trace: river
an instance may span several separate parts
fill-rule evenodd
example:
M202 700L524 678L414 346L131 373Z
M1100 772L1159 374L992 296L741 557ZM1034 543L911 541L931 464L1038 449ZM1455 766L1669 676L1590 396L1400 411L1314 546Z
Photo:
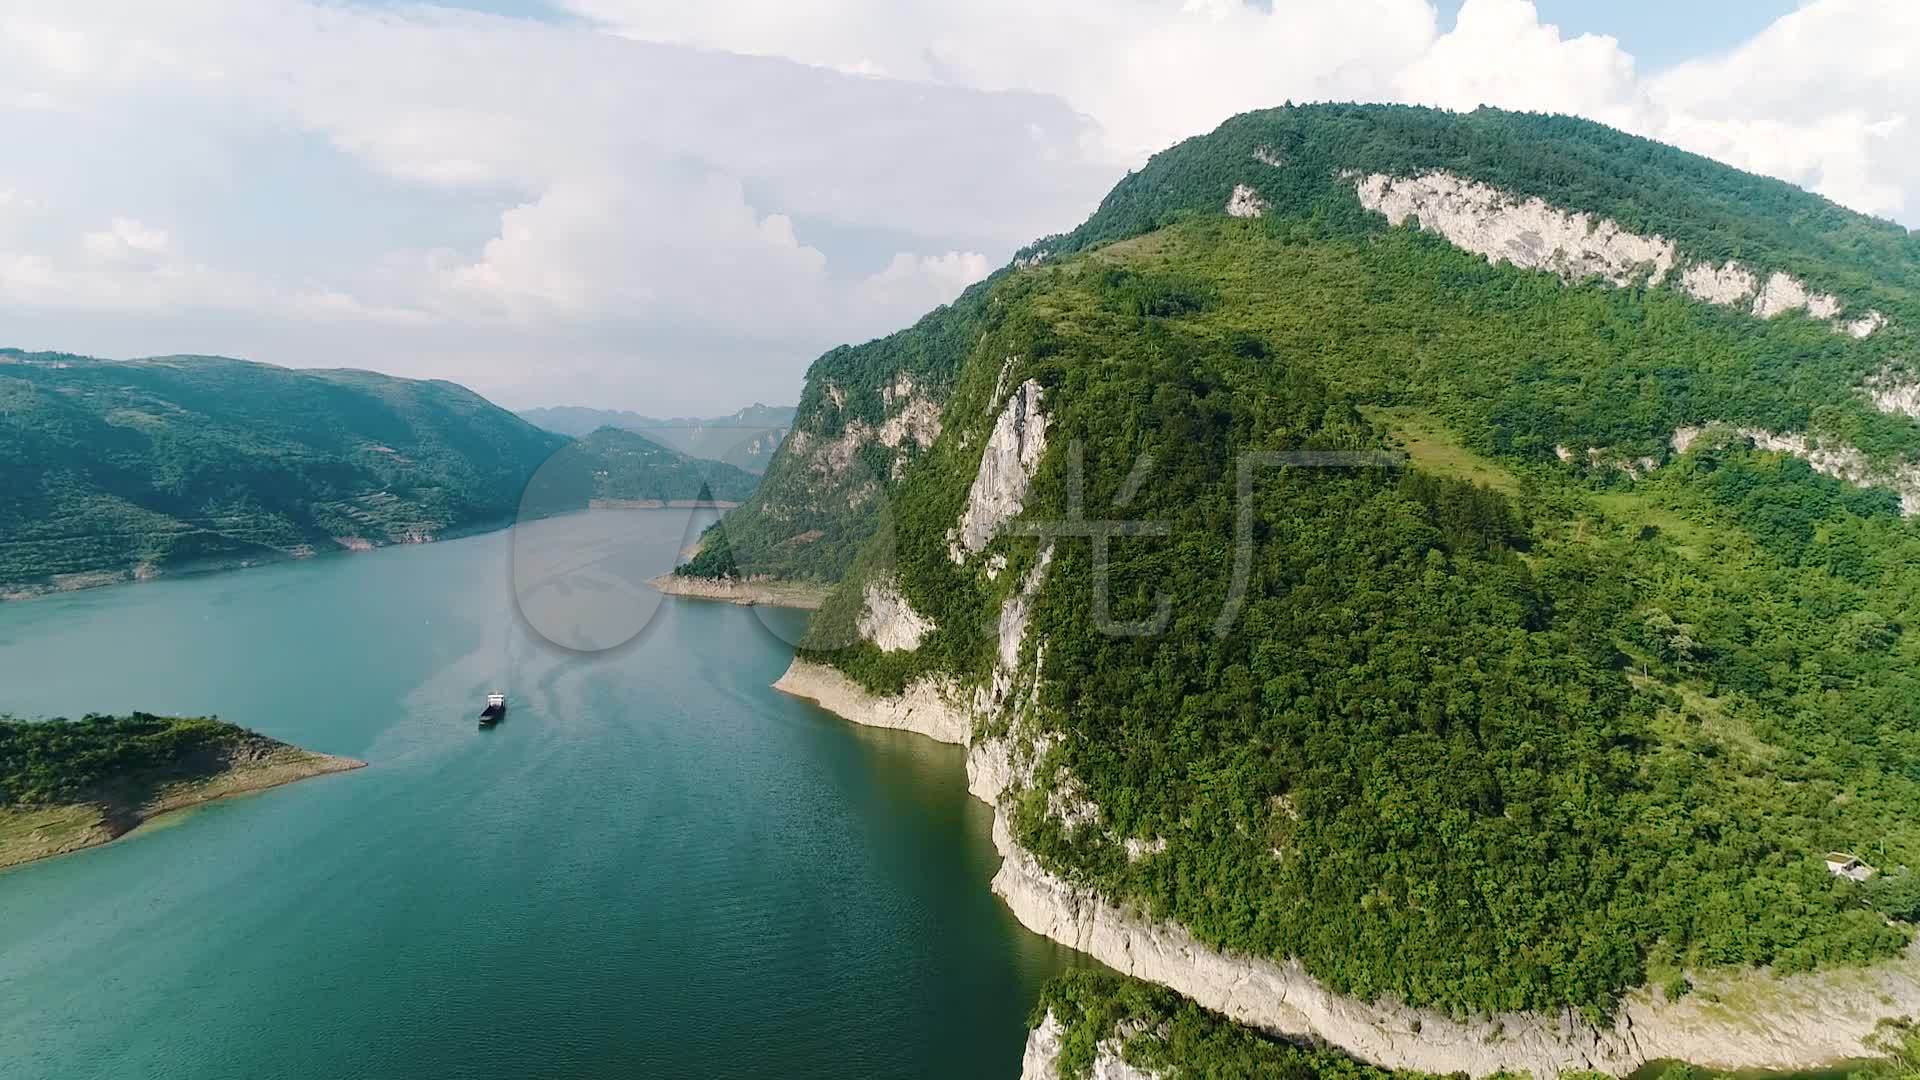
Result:
M310 749L364 759L370 767L220 802L143 827L117 843L0 873L0 1076L39 1080L633 1077L1013 1077L1038 987L1075 955L1022 929L986 888L995 867L988 809L967 797L960 750L911 735L856 727L768 688L789 661L800 613L657 597L638 583L667 567L701 524L685 511L599 511L455 541L0 604L0 708L24 717L131 711L216 715ZM512 696L509 717L491 731L473 722L483 693L499 684Z

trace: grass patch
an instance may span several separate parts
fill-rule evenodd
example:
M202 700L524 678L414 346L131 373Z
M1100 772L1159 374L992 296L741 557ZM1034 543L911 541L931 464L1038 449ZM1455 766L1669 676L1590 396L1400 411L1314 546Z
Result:
M1404 406L1367 406L1360 410L1367 420L1387 433L1415 466L1430 472L1483 485L1508 494L1516 494L1520 488L1519 479L1505 465L1465 447L1446 427L1442 421L1421 409Z

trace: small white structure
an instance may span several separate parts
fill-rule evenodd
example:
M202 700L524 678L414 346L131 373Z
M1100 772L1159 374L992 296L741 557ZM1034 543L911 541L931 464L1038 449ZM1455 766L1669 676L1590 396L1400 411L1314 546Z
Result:
M1830 873L1858 882L1865 881L1875 874L1875 869L1856 856L1843 852L1828 852L1825 857L1826 866Z

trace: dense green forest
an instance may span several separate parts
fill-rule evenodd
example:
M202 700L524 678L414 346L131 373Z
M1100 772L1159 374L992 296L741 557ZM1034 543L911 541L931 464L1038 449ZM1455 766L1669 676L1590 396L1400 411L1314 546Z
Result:
M1920 887L1920 532L1897 498L1713 434L1678 454L1673 432L1712 420L1847 441L1880 462L1920 461L1920 425L1875 411L1862 382L1912 349L1900 322L1864 342L1797 315L1769 321L1700 303L1671 288L1570 286L1547 274L1491 265L1440 238L1361 216L1308 151L1344 146L1367 117L1412 146L1411 126L1434 137L1407 161L1367 158L1362 167L1419 167L1444 151L1475 162L1509 144L1481 129L1620 150L1568 192L1634 181L1645 204L1612 209L1676 237L1691 191L1714 214L1737 216L1714 236L1796 272L1903 311L1914 280L1912 241L1818 199L1584 124L1490 113L1458 118L1459 132L1420 110L1299 110L1233 120L1210 139L1240 145L1277 209L1251 221L1220 214L1233 172L1220 175L1211 214L1146 214L1159 227L990 281L950 312L971 311L942 436L893 489L811 631L806 651L880 692L930 673L985 683L1001 605L1037 558L1040 540L1016 532L962 566L947 555L1003 389L1031 377L1044 387L1048 447L1023 517L1030 523L1119 519L1159 526L1162 535L1113 538L1107 552L1113 620L1148 619L1164 598L1170 619L1162 633L1116 636L1092 618L1094 545L1070 532L1055 542L1025 661L1045 644L1036 704L1022 720L1050 744L1035 785L1013 809L1015 836L1055 872L1172 920L1218 947L1297 958L1337 990L1466 1012L1576 1006L1608 1017L1621 994L1652 981L1685 994L1688 970L1769 964L1780 972L1875 961L1910 939ZM883 652L857 640L863 583L885 574L937 628L913 651ZM1404 451L1401 467L1272 468L1242 507L1233 463L1246 451ZM1223 635L1241 511L1249 534L1244 593ZM1833 877L1821 856L1847 850L1880 872L1864 884ZM1259 144L1312 162L1297 172L1251 160ZM1781 231L1748 207L1790 208L1801 226ZM1139 203L1130 180L1094 220ZM1164 850L1130 858L1124 841L1164 841Z
M462 387L347 370L293 370L219 357L172 357L120 362L65 355L0 350L0 592L59 584L64 576L141 574L200 564L230 564L423 538L512 520L527 479L566 439L533 427Z
M281 748L282 744L218 719L170 717L138 713L125 716L89 715L79 720L22 721L0 716L0 809L60 805L98 798L106 786L148 785L207 776L221 771L233 756Z
M631 411L569 406L520 410L519 415L536 426L574 438L584 437L606 426L640 433L660 444L694 457L722 461L751 473L764 473L777 447L793 424L795 407L755 404L726 416L706 418L662 418L645 416Z

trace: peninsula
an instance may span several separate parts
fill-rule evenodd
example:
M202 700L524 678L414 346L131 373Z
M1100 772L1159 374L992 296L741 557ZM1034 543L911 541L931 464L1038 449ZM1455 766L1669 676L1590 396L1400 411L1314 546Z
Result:
M136 712L127 716L90 715L80 720L23 721L0 717L0 869L109 842L160 815L230 796L271 788L305 778L364 767L363 761L306 751L215 718L166 717Z

